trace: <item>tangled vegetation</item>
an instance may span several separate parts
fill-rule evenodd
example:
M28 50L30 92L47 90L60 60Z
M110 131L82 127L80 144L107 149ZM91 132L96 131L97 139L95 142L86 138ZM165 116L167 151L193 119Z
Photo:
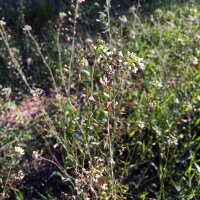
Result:
M41 26L35 24L33 18L26 19L27 10L23 6L25 1L19 1L19 16L16 24L12 25L14 18L7 23L7 17L0 20L0 124L0 195L2 200L7 199L27 200L32 199L103 199L114 199L118 200L139 199L143 200L148 199L199 199L200 195L200 129L200 88L199 84L200 76L200 7L197 1L182 2L160 1L154 4L131 4L131 1L119 9L117 3L112 6L112 1L106 0L103 5L97 1L90 4L81 0L69 2L65 11L61 10L55 18L41 22ZM42 8L37 15L42 16ZM48 6L47 13L52 10ZM25 22L32 22L31 26Z

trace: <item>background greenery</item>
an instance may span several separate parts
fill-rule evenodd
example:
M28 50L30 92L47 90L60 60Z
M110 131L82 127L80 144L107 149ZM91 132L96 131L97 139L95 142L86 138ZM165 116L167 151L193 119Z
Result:
M199 33L200 11L199 1L111 1L111 8L102 1L86 1L80 4L75 1L53 1L48 0L34 1L0 1L0 15L6 26L1 23L0 58L0 159L0 191L2 199L189 199L200 199L200 155L199 151L200 145L200 120L199 116L200 108L200 90L199 86L200 72L200 37ZM31 26L32 30L23 29L26 24Z

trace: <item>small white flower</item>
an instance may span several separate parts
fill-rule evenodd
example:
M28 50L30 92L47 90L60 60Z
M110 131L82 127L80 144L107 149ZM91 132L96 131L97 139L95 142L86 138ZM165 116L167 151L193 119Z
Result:
M139 66L141 70L144 70L145 68L145 64L141 62L139 62Z
M122 51L119 51L118 54L119 57L123 58L123 54Z
M34 96L32 97L37 97L41 95L43 92L43 90L39 88L33 88L35 89L31 89L30 93Z
M155 11L155 15L157 18L161 18L163 14L163 11L160 9L156 9Z
M134 71L135 75L138 71L138 68L135 66L134 65L131 69L133 73Z
M60 19L62 20L68 15L64 12L60 12L59 15Z
M106 190L108 189L108 186L105 182L101 187L101 189L105 191Z
M93 96L91 96L90 95L89 100L95 102L96 103L97 102Z
M78 3L82 3L86 1L85 0L78 0Z
M29 25L25 25L23 29L23 31L28 32L32 30L32 27Z
M94 42L90 39L92 38L87 38L85 41L86 44L92 44Z
M134 6L130 7L129 11L130 13L134 13L136 11L136 7L133 5Z
M189 59L189 62L193 65L198 65L198 58L196 58L196 57L192 55Z
M26 61L29 67L33 62L33 61L31 57L28 57Z
M121 59L118 60L120 64L121 63L124 61Z
M22 180L24 178L24 174L22 170L21 169L18 173L18 177L16 177L20 180Z
M109 82L108 78L105 76L102 77L104 78L100 78L100 82L102 86L107 86Z
M163 86L161 82L159 81L153 81L152 84L153 85L157 88L162 88Z
M82 60L80 62L82 66L88 66L88 62L86 58L82 58Z
M132 52L128 52L128 55L131 60L132 58L134 62L140 62L141 60L141 58L137 57L137 55L136 54Z
M39 157L39 152L37 151L33 151L32 155L35 160L36 158L36 161Z
M20 147L15 147L15 152L19 155L17 156L21 156L20 157L24 155L24 149Z
M0 26L5 26L6 24L6 22L2 20L0 20Z
M180 102L178 98L176 98L175 101L176 104L179 104Z
M140 120L140 121L137 122L137 124L140 129L144 129L145 125L145 123L144 122Z
M119 20L123 23L125 24L125 22L126 24L128 20L127 19L125 15L123 15L119 17Z
M113 158L110 158L109 160L110 164L115 164L115 160L114 162Z

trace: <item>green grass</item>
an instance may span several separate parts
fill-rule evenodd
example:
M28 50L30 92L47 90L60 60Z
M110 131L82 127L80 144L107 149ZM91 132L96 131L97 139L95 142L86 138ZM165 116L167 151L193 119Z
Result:
M169 4L160 4L150 7L147 14L140 12L130 12L126 15L127 21L111 15L108 8L98 23L100 27L108 28L110 23L110 31L101 34L105 40L100 39L100 34L94 34L86 40L75 37L83 31L78 28L83 10L82 4L75 4L71 12L63 19L59 18L46 26L52 29L51 33L47 31L43 41L34 34L34 30L25 30L21 41L15 41L15 33L4 25L0 26L2 40L0 41L1 57L0 61L2 66L0 70L4 73L8 71L9 76L1 78L0 117L0 194L3 199L117 199L186 199L199 199L200 195L200 150L200 127L200 89L199 85L200 73L200 40L199 30L200 8L198 3L174 3ZM14 50L23 42L26 46L18 51ZM45 90L42 95L40 90Z

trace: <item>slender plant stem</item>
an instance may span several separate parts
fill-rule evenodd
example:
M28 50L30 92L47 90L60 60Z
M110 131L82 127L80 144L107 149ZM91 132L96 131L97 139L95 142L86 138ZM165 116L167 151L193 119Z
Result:
M60 74L63 87L65 85L64 74L63 76L62 61L61 51L60 40L60 32L62 24L62 22L59 22L58 26L57 35L57 43L58 57L58 63L60 71Z
M76 29L77 20L78 14L79 3L78 0L76 2L75 10L74 21L73 31L73 35L71 49L71 54L69 66L69 70L68 81L68 94L70 94L71 83L72 69L72 64L74 60L75 45Z
M55 88L57 93L58 93L57 85L52 71L51 68L47 62L42 52L41 53L41 49L38 43L29 30L28 33L29 36L32 40L35 45L38 52L40 56L41 57L44 64L47 68L49 72L53 82Z
M2 196L2 200L5 198L6 192L6 187L8 183L9 178L11 173L12 168L15 161L13 158L9 171L8 172L8 173L5 184L3 189Z
M17 60L13 51L9 44L8 39L7 33L6 32L3 26L0 26L0 34L3 39L5 45L7 49L10 56L12 62L14 66L14 67L18 72L25 84L29 89L31 92L31 88L25 76L25 75L22 70L18 61Z

